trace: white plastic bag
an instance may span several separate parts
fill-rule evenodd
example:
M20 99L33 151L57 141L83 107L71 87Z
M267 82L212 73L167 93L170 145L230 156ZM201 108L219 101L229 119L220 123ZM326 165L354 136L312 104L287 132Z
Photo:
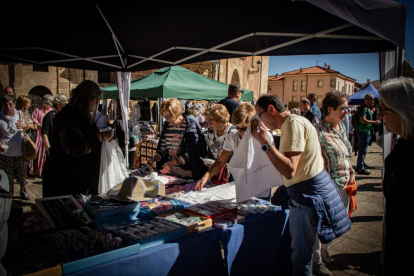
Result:
M100 172L99 190L99 194L106 193L110 189L117 184L122 182L125 178L129 176L126 164L120 147L114 140L109 142L105 139L102 143L101 155Z
M259 143L251 134L251 124L250 124L234 153L228 165L228 168L233 176L235 181L236 191L236 201L239 202L249 199L267 190L284 184L280 172L274 167ZM258 119L257 114L251 120ZM274 141L272 143L274 146Z

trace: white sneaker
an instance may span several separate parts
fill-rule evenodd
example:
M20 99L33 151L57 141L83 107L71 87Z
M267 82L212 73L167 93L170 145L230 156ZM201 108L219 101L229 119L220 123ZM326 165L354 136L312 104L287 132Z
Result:
M329 264L333 263L334 260L330 257L329 250L327 249L321 248L321 253L322 261L325 263Z
M325 265L324 263L313 263L313 270L314 274L324 276L332 276L332 274L329 270Z

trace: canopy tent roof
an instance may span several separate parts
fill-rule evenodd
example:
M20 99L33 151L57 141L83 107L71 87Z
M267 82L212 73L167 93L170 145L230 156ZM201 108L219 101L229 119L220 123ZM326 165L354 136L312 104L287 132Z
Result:
M378 90L369 83L364 87L364 88L354 94L349 97L350 99L349 105L360 105L364 104L364 99L365 95L370 94L379 99L379 97Z
M7 40L0 49L0 62L15 62L104 71L139 71L186 63L246 56L279 55L329 54L340 53L363 53L395 50L396 46L404 48L405 35L406 7L402 4L387 0L336 0L291 0L240 2L211 2L207 5L201 2L161 1L141 3L137 1L85 0L74 0L63 4L58 1L30 1L23 4L18 1L6 1L3 5L3 22L14 22L11 27L3 28L2 34ZM247 10L252 16L247 19L234 20L236 15L246 14ZM203 14L210 15L215 14L213 18L202 17Z
M221 100L227 96L229 84L213 80L179 66L173 66L161 69L149 75L131 82L130 93L130 97L135 99L142 98L147 98L152 99L177 97L175 98L190 100ZM118 89L117 84L102 88L102 90L104 99L113 98L118 98ZM244 92L241 100L248 101L253 101L253 91L244 89Z

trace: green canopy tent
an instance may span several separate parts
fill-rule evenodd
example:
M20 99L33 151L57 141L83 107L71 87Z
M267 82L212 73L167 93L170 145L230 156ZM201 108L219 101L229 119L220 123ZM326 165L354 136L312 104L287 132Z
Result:
M227 95L229 84L213 80L179 66L171 66L159 70L149 75L131 82L130 91L130 97L134 99L145 98L151 99L166 98L170 98L174 97L179 99L192 100L219 100L224 99ZM117 85L112 85L101 89L103 93L102 98L105 99L111 99L119 97ZM253 91L244 89L244 91L241 100L249 102L253 100Z

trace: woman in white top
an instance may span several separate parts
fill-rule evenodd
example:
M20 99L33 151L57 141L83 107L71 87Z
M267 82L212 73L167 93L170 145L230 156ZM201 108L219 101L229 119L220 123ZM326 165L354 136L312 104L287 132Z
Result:
M226 138L223 143L219 156L215 160L213 164L196 185L196 190L201 190L208 180L215 176L218 172L224 168L235 150L246 131L250 122L251 118L255 115L255 111L254 106L249 103L241 103L234 111L232 117L232 121L233 125L231 129L226 131ZM209 115L207 115L207 123L211 124L209 119ZM217 104L211 107L220 106L220 104Z
M15 109L15 99L10 95L5 95L0 100L0 104L2 109L0 113L0 139L4 145L8 146L7 151L0 154L0 169L5 171L9 179L9 190L13 195L14 189L14 169L17 173L17 178L21 188L20 194L23 199L27 200L31 199L26 190L27 165L28 161L22 156L23 130L27 130L30 128L23 114L19 111Z

